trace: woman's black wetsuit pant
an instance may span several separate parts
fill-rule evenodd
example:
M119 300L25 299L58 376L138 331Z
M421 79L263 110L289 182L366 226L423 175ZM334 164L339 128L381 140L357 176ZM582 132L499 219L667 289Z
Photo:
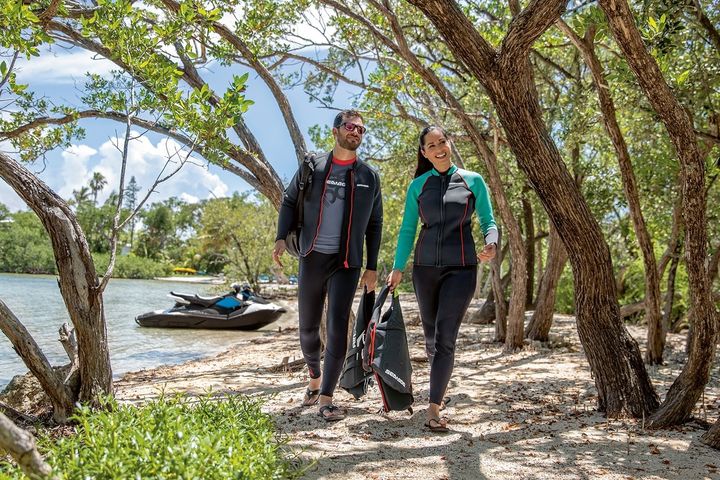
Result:
M326 254L311 252L308 256L300 258L299 266L298 287L299 333L301 348L311 378L318 378L320 374L320 358L321 354L320 325L326 295L328 302L327 325L327 344L325 350L325 360L322 374L321 395L332 396L342 370L347 348L348 321L360 274L360 268L344 268L339 265L338 254Z
M447 388L454 365L454 353L460 325L475 291L477 266L461 267L436 267L415 265L413 269L413 283L417 299L424 332L427 353L430 363L430 391L429 402L440 404Z

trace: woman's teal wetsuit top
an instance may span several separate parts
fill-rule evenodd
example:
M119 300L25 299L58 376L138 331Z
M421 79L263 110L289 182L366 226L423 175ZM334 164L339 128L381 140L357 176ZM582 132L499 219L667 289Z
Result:
M477 214L486 244L497 242L498 235L487 187L482 177L477 173L458 168L452 164L447 172L441 173L433 169L414 179L408 188L404 213L397 246L393 268L403 270L409 257L417 229L418 219L421 223L421 230L415 247L414 264L425 266L469 266L477 264L477 260L471 222L473 210Z

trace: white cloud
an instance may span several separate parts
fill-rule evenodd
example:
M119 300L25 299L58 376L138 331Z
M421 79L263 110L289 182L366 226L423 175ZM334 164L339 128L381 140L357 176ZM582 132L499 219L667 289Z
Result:
M165 176L176 169L180 161L185 159L185 154L176 152L182 152L181 145L173 140L163 139L154 144L146 135L131 141L127 157L126 184L133 175L142 189L138 196L142 197L152 185L158 176ZM229 187L215 174L209 171L204 161L192 158L170 179L158 185L148 202L162 201L172 196L178 197L190 202L195 202L212 196L223 197L229 195ZM98 196L98 202L104 201L112 191L117 191L119 182L121 163L121 153L115 146L120 139L109 139L98 148L99 159L89 168L84 173L83 185L87 185L95 171L102 173L108 183ZM71 182L72 178L66 177L65 183ZM132 136L137 136L139 132L134 131Z
M200 199L198 197L191 195L188 194L184 192L180 194L179 198L183 201L191 204L198 203Z
M46 84L71 84L83 80L88 72L107 77L112 69L120 69L109 60L97 57L93 54L84 50L75 50L70 53L57 53L53 51L44 52L40 57L34 57L30 60L18 61L16 69L18 79L21 83Z
M38 175L45 182L64 199L71 199L73 191L89 184L94 172L101 172L107 181L107 185L98 195L98 203L104 202L112 191L118 191L121 163L121 153L113 144L123 140L114 138L106 141L96 149L84 144L73 145L63 151L59 158L48 160L47 168ZM195 203L203 199L228 196L231 192L230 188L202 159L192 158L177 173L168 180L158 185L147 202L151 203L162 201L170 197L177 197L188 203ZM165 166L164 176L175 170L179 161L185 159L185 155L178 155L166 166L167 159L182 148L176 141L163 138L154 143L146 135L131 141L128 154L126 172L126 186L132 176L135 176L137 184L142 188L138 195L142 198ZM0 180L0 201L13 211L27 208L25 204L7 184ZM139 132L134 131L132 135L137 136ZM34 171L40 169L29 167Z
M64 180L60 186L56 191L62 198L68 199L72 197L72 192L84 186L87 186L89 182L88 173L88 164L90 160L98 151L86 145L72 145L61 153L63 162L59 172L60 178Z

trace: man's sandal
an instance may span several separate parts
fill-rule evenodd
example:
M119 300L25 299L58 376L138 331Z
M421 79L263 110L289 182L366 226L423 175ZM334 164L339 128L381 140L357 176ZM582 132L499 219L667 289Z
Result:
M345 410L332 404L321 406L319 410L318 415L328 422L336 421L344 419L346 416Z
M320 395L320 389L311 390L307 387L302 404L304 406L312 406L318 403Z
M442 422L440 418L431 418L423 425L426 427L433 433L445 433L449 432L449 428L444 424Z

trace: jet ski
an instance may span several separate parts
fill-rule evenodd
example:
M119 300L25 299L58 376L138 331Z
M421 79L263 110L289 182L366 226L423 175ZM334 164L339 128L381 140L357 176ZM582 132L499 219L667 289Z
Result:
M171 291L169 297L175 300L175 305L171 308L164 310L158 310L139 315L135 319L137 324L144 327L188 328L257 330L277 320L287 310L257 295L246 285L232 284L232 291L224 295L207 297L194 294L177 293Z

